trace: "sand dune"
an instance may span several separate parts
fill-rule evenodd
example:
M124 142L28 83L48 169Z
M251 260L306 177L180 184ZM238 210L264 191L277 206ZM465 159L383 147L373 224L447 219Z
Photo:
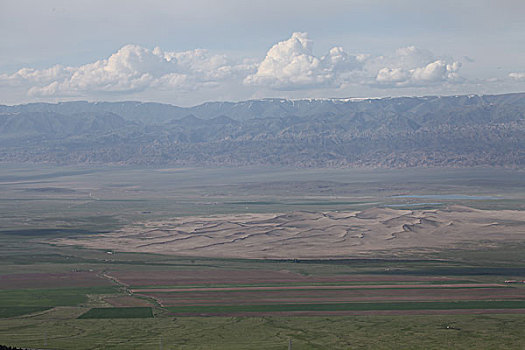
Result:
M414 251L457 246L466 243L484 243L498 241L525 241L525 212L508 210L481 210L459 206L452 206L446 209L434 210L399 210L387 208L374 208L353 212L296 212L280 214L255 214L221 215L205 217L183 217L160 221L136 222L117 231L88 238L66 238L54 240L54 244L69 245L78 245L91 248L131 252L145 252L192 256L255 258L341 258L359 255L366 255L371 252L409 250Z

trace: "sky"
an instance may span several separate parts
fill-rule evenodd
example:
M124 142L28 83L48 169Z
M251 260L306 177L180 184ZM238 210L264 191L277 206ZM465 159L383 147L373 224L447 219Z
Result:
M0 0L0 104L12 104L79 100L98 101L148 101L190 106L209 101L234 101L274 97L287 98L330 98L478 94L495 94L525 91L525 1L521 0L433 0L347 0L279 0L164 1L78 0Z

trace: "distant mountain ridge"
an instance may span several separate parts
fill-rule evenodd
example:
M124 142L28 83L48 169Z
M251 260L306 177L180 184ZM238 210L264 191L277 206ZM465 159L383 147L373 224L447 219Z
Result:
M301 100L267 99L236 102L210 102L187 108L157 103L125 102L65 102L56 104L38 103L13 106L0 106L0 161L68 163L109 163L159 165L165 164L222 165L238 165L345 166L407 167L412 166L498 166L523 167L525 146L525 93L499 95L439 96L366 99L307 99Z

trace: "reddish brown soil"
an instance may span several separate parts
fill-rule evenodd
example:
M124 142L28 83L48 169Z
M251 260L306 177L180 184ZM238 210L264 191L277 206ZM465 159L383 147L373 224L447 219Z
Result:
M144 300L137 298L129 296L120 296L116 297L110 297L103 299L107 302L113 306L118 307L141 307L146 306L144 307L152 306L151 304Z
M82 287L103 286L111 285L110 281L102 277L98 276L96 272L81 271L83 272L53 273L38 273L16 274L0 275L0 289L42 288Z
M346 289L386 289L429 288L433 289L440 288L454 288L485 287L504 287L507 285L499 284L472 284L464 283L462 284L446 284L432 285L410 284L378 285L316 285L294 286L265 286L243 287L222 287L200 288L166 288L156 289L152 288L142 289L133 289L133 291L138 293L143 292L153 293L158 292L186 292L235 291L259 291L266 290L270 291L277 290L300 290L309 289L318 290L333 289L337 290Z
M480 288L458 289L432 288L430 289L348 289L338 290L283 290L243 292L239 291L229 292L208 292L168 293L142 293L157 299L163 306L190 305L244 304L300 303L348 302L383 301L414 301L481 300L504 299L525 299L525 289L517 288Z
M321 282L327 283L334 282L399 282L404 281L408 282L427 281L444 281L451 280L450 278L442 277L401 276L383 275L347 275L325 276L305 276L287 271L257 270L238 270L209 269L205 270L153 271L150 272L136 271L112 271L111 275L117 278L128 285L137 286L168 285L198 285L221 284L253 284L276 283L294 283L298 282L307 284Z

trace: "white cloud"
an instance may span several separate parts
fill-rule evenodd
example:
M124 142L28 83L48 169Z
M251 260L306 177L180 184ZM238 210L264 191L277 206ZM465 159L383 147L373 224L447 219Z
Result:
M61 66L60 65L56 65L50 68L39 70L31 68L23 68L11 75L5 74L0 75L0 82L8 84L12 86L16 86L21 85L25 82L31 82L37 84L48 84L52 82L56 81L56 79L61 79L69 75L70 75L70 68Z
M511 79L519 81L525 81L525 72L513 72L508 75Z
M352 85L365 85L386 88L433 85L446 82L457 82L461 80L458 72L461 66L460 62L447 58L438 58L432 52L411 46L398 49L391 55L373 57L369 55L351 55L345 52L343 48L337 47L332 48L327 55L320 57L315 56L312 51L312 43L306 33L294 33L290 39L275 44L267 53L266 57L258 66L257 71L244 79L245 85L259 86L285 90L294 90L304 88L317 88L321 87L332 88L344 87Z
M374 81L369 82L373 85L388 87L396 87L419 86L448 82L460 82L461 78L458 72L462 64L449 58L439 58L435 56L429 51L410 46L405 48L398 49L393 55L387 56L381 56L368 60L365 69L376 76Z
M313 51L313 44L306 33L295 32L289 39L277 43L270 48L264 58L258 62L254 59L233 59L223 54L213 54L203 48L181 52L163 51L159 46L152 50L136 45L126 45L107 58L76 67L56 65L46 69L23 68L13 74L0 74L0 87L13 87L24 90L30 97L81 97L132 95L138 96L148 90L149 95L162 93L180 96L200 89L215 88L215 95L209 95L219 99L241 93L248 94L267 93L271 90L307 92L322 89L338 94L351 89L378 88L423 87L462 81L459 75L460 63L450 58L435 56L432 52L411 46L398 49L392 55L374 56L366 54L353 55L338 46L332 48L323 56L316 56ZM517 80L523 79L523 73L510 73L510 77Z
M307 33L301 33L297 32L292 34L290 39L275 44L267 53L263 61L259 64L255 73L247 76L244 80L245 85L262 86L277 89L289 89L291 90L303 88L329 86L336 86L341 83L338 80L338 73L350 70L358 69L360 66L360 60L357 56L352 56L346 53L342 47L336 47L332 48L327 55L320 57L315 56L312 49L313 43L308 37Z
M422 67L407 69L399 67L393 68L386 67L379 70L376 76L376 82L380 84L393 84L397 86L422 85L439 82L450 81L456 81L460 78L457 72L460 66L459 62L453 62L449 64L442 60L437 60Z
M164 52L159 48L151 50L135 45L126 45L108 58L77 67L65 67L58 65L48 69L39 70L24 68L11 75L0 75L0 81L16 85L30 84L29 96L80 95L87 93L99 93L108 92L125 93L141 91L149 88L164 89L193 89L204 86L210 86L217 82L229 79L254 69L248 64L235 64L231 62L223 55L212 55L206 50L195 50L183 52Z
M405 81L410 78L409 77L409 73L406 71L400 68L383 68L378 71L376 78L377 81L381 83L397 83Z

